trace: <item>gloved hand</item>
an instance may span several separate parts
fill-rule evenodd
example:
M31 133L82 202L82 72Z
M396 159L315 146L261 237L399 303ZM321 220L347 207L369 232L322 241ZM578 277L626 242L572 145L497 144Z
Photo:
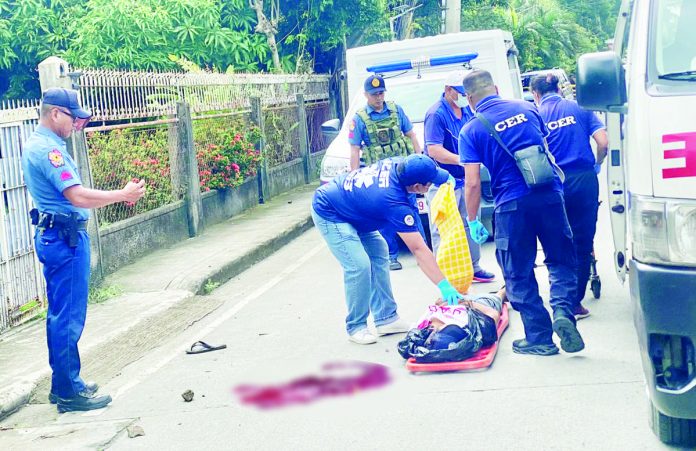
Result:
M485 243L489 236L489 232L487 230L478 218L471 220L467 220L469 227L470 234L472 238L476 243L481 244Z
M451 284L447 279L443 279L437 285L441 292L442 299L449 305L457 305L460 299L465 297L457 291Z

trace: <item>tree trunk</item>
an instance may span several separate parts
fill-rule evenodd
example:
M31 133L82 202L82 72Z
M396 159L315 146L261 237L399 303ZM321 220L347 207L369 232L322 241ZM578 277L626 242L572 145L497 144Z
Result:
M282 68L278 52L276 37L277 30L272 22L268 20L263 10L263 0L250 0L250 7L256 12L258 24L255 29L255 32L265 34L270 49L272 54L274 68L276 72L282 72Z

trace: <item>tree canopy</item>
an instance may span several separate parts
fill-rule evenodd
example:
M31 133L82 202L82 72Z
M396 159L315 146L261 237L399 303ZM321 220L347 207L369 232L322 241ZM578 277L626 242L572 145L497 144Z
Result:
M441 31L441 0L56 0L0 0L0 95L6 98L38 97L39 89L36 68L39 62L51 55L61 56L76 67L91 67L150 70L174 70L187 61L211 70L253 72L332 72L344 49L391 39L390 21L400 37L435 35ZM577 54L600 48L613 31L619 0L462 0L461 31L500 28L511 31L520 52L520 64L523 71L556 66L572 71ZM402 13L415 7L411 14Z

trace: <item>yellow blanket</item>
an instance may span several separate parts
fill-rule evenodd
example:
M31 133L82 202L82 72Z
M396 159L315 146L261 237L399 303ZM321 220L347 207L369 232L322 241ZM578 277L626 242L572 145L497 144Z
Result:
M461 293L466 293L471 285L473 278L473 268L470 251L462 218L458 210L453 186L448 183L441 185L433 199L430 208L430 213L434 218L433 222L437 225L441 239L436 258L438 264L448 281Z

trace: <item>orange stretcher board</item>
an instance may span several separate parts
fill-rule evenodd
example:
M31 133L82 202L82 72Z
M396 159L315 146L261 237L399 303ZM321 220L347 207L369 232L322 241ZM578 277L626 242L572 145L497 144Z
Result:
M490 347L480 349L479 351L467 360L456 362L432 363L417 363L414 358L407 359L406 368L411 372L437 372L460 371L468 371L488 368L493 362L497 353L499 340ZM507 328L509 324L508 305L504 303L497 329L499 339Z

